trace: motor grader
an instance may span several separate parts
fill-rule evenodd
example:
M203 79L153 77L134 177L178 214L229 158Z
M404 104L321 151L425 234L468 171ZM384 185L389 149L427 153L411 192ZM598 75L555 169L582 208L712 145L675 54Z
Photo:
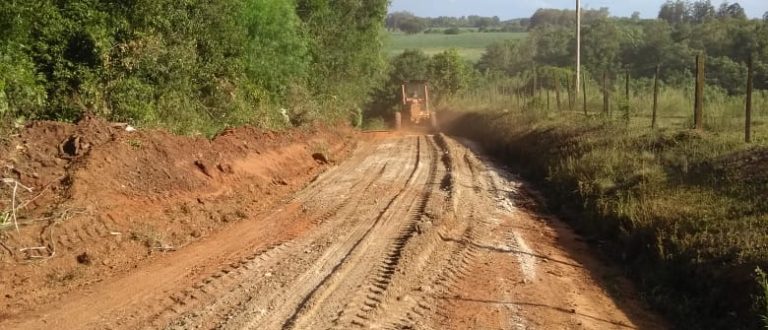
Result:
M427 81L406 81L401 86L401 97L402 99L401 110L395 113L395 127L398 131L403 128L403 123L407 127L429 127L435 130L437 129L437 120L435 112L431 110L429 98L429 85Z

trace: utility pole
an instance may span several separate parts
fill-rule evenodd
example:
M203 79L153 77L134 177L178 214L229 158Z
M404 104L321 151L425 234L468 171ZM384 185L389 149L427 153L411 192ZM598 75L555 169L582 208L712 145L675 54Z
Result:
M576 57L576 74L575 95L579 95L580 84L581 74L581 36L581 11L580 0L576 0L576 13L577 17L576 30L577 35L576 38L577 42Z

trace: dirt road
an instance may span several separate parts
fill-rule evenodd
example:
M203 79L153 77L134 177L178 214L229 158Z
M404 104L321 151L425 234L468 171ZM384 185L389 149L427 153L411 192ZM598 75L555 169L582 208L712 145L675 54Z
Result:
M351 158L318 177L313 183L276 209L259 216L266 221L244 221L175 252L168 253L119 278L91 285L88 289L16 317L0 321L0 328L56 329L155 328L182 329L200 328L245 329L344 329L357 328L398 329L657 329L665 326L641 306L622 280L588 254L588 248L558 221L534 212L534 203L523 184L454 139L440 136L415 135L411 136L384 136L361 143ZM610 298L609 290L621 292L621 299Z

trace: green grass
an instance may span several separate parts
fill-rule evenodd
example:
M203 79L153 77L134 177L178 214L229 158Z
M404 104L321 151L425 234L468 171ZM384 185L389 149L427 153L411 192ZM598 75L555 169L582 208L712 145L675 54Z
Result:
M431 55L453 48L457 49L461 56L471 61L475 62L479 60L484 52L486 47L495 42L507 40L519 40L526 37L528 33L513 33L491 32L484 33L476 32L468 32L456 35L447 35L438 33L409 35L400 33L390 33L387 41L385 45L385 51L390 56L398 55L407 49L418 49L424 51L426 54Z

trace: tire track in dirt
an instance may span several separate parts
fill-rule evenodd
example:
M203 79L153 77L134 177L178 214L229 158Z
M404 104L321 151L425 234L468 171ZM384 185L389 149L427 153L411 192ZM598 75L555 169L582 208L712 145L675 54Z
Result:
M315 181L305 192L300 194L297 198L310 214L318 212L313 207L332 208L318 223L330 222L307 237L298 240L281 255L270 256L258 269L257 273L242 277L244 282L249 284L236 286L228 295L218 297L213 305L208 305L205 311L185 315L171 325L176 328L222 326L231 321L234 315L239 315L250 306L265 305L280 294L279 288L270 286L280 272L288 273L302 271L298 269L285 269L286 266L306 264L305 259L318 259L320 251L312 251L315 253L307 253L312 247L325 244L321 241L334 234L332 232L350 224L346 219L350 218L364 200L355 197L364 194L373 187L380 176L362 175L351 176L356 173L371 172L381 174L394 165L387 159L376 155L383 149L381 144L375 152L365 151L366 157L356 157L350 162ZM249 295L254 292L266 292L277 291L267 298L255 299ZM343 183L357 182L350 188ZM334 196L341 196L341 199L334 200ZM332 181L332 185L324 184ZM348 191L343 194L339 191Z
M303 253L301 242L292 241L281 245L267 253L258 253L243 260L238 264L231 266L238 271L228 276L221 276L216 278L226 280L225 284L216 285L214 279L206 279L204 283L193 286L198 291L210 290L208 283L214 282L210 287L220 293L216 296L209 295L208 299L200 299L194 293L187 290L182 292L183 299L172 298L176 304L167 311L155 321L155 326L160 326L173 317L178 317L169 327L186 328L191 326L198 327L207 327L221 319L226 319L228 315L232 313L232 306L239 306L251 299L250 294L263 289L271 274L269 270L274 268L281 260L292 259ZM374 184L376 176L364 176L359 180L344 180L343 177L349 168L340 168L320 178L311 186L306 189L311 192L296 197L293 202L305 205L312 196L325 195L319 182L336 181L336 186L341 186L353 192L364 193ZM338 205L330 204L331 208L323 213L318 210L319 217L315 218L312 222L318 225L342 213L344 209L353 210L357 207L354 198L349 194L343 194L337 199ZM361 165L369 169L382 173L386 168L387 164L384 160L379 159L368 164L363 159ZM190 300L195 300L196 304L192 304ZM203 312L197 311L202 306Z
M280 208L265 215L272 221L244 225L169 255L166 259L122 281L153 277L150 287L128 292L118 286L126 282L106 283L94 294L79 298L43 318L64 328L271 329L435 329L664 328L663 324L643 310L633 297L617 302L607 294L600 279L604 268L575 243L574 235L561 225L522 207L531 203L523 184L461 143L444 136L394 135L362 144L349 160L320 176ZM116 289L92 318L75 323L64 319L73 308L81 315L91 302L108 289ZM44 328L39 319L13 325L29 328ZM80 235L105 235L110 229L106 226Z
M424 142L423 151L417 160L417 171L399 196L397 205L387 209L387 214L383 214L382 221L374 228L375 232L365 245L351 256L350 261L343 270L337 273L314 299L308 304L308 308L300 311L293 322L287 322L286 326L300 329L317 328L327 328L339 323L339 319L352 314L348 305L341 312L338 306L344 306L351 300L361 303L352 324L364 324L368 313L377 307L377 302L385 293L398 266L403 249L416 231L416 223L424 212L431 193L431 188L436 181L437 161L437 149L431 137L419 139Z
M399 166L390 167L390 173L397 173L400 177L393 183L403 186L382 202L380 207L373 209L358 208L362 222L355 228L355 232L340 241L343 243L329 250L320 260L316 261L308 271L299 276L292 287L290 292L278 296L279 302L266 303L274 307L263 317L255 317L249 316L247 321L236 320L227 324L225 328L252 328L257 326L264 328L288 328L292 326L292 317L300 311L308 302L315 292L339 270L345 262L379 224L390 215L393 210L399 209L399 204L402 200L401 196L406 193L423 171L421 166L422 144L421 139L417 138L405 139L399 142L414 143L415 147L414 155L411 161L399 162ZM363 200L376 197L363 195L357 197ZM271 296L267 301L276 299ZM391 177L385 174L382 178Z
M445 313L434 319L433 327L444 329L547 329L556 328L579 329L622 329L626 328L659 329L667 328L664 322L651 314L630 295L620 301L611 298L604 288L601 279L608 270L587 253L584 245L574 248L575 235L562 224L551 218L542 217L524 206L534 203L521 182L487 160L475 156L470 149L463 158L472 169L475 191L479 197L470 204L488 226L478 226L480 234L461 243L476 247L478 255L470 276L459 279L455 284L457 288L453 294L435 295L437 308ZM457 150L465 148L455 143Z

